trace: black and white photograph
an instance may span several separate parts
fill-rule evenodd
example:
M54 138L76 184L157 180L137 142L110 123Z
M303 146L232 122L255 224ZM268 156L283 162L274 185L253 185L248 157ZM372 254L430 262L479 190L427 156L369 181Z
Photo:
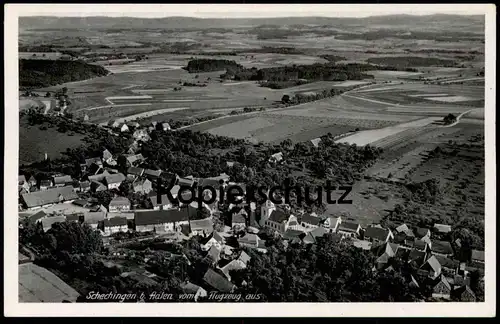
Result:
M6 293L13 314L66 313L105 314L115 308L130 312L139 308L185 315L365 316L357 303L367 303L366 313L393 316L436 314L446 316L495 316L496 218L495 106L496 14L495 5L335 5L239 4L225 5L11 4L6 6L5 81L6 87L4 188ZM69 303L47 308L40 303ZM382 303L392 303L393 315ZM13 190L17 171L17 195Z

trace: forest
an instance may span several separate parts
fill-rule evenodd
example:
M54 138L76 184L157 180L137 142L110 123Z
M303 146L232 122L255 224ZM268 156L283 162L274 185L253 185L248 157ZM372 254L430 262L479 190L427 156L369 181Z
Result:
M62 60L37 60L21 59L19 62L19 83L21 89L41 88L69 82L78 81L101 76L105 76L109 73L105 68L95 65L90 65L83 62Z

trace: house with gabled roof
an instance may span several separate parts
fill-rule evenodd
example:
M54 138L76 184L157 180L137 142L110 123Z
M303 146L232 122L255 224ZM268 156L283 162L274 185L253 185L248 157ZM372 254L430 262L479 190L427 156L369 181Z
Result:
M208 251L205 257L210 259L212 265L214 265L218 263L220 259L221 250L214 245L208 250Z
M153 191L153 183L148 179L137 179L137 180L133 182L133 189L135 193L139 193L148 194ZM164 201L168 203L168 199Z
M218 232L214 231L208 237L204 239L200 242L202 250L207 251L213 246L216 246L219 250L220 248L221 250L224 245L224 239Z
M143 176L147 177L148 179L155 180L159 178L162 172L162 170L159 170L145 169Z
M262 241L257 234L250 233L246 233L243 237L237 239L238 242L240 246L244 246L253 248L257 248L259 247L259 243Z
M425 228L417 227L415 231L416 238L421 239L426 236L431 237L431 231L427 228Z
M125 197L117 196L118 197L113 198L109 204L109 209L108 207L109 212L113 213L114 212L121 212L128 211L130 210L130 206L131 204L129 199Z
M451 226L449 225L440 224L436 223L435 225L434 223L434 231L438 232L436 233L445 234L451 232L452 230Z
M42 210L39 211L27 217L26 220L29 223L34 224L41 221L41 219L49 216Z
M433 240L431 246L431 250L433 254L439 255L447 257L452 256L454 253L453 248L450 242L445 241Z
M269 162L274 163L279 163L283 161L283 153L281 152L279 152L274 154L269 158Z
M91 181L90 184L90 190L93 192L97 192L106 191L107 189L107 187L102 183L98 181Z
M112 174L105 176L105 181L109 190L114 189L118 189L122 182L126 180L126 179L125 175L121 173L116 173L118 174Z
M437 276L441 275L442 269L441 265L435 256L430 256L420 268L420 269L428 272L428 276L433 279L439 277Z
M52 181L46 179L42 179L41 181L40 179L40 183L39 187L40 191L45 191L51 188L52 186Z
M84 223L89 225L90 226L94 229L98 229L100 224L100 223L104 222L104 220L106 217L106 212L102 211L99 211L95 212L89 212L85 213L84 218Z
M162 129L163 131L167 131L171 130L171 125L170 127L169 123L165 122L163 123L162 124Z
M486 252L473 249L471 255L471 260L474 262L483 263L484 265L485 259L485 253Z
M342 221L341 217L329 217L327 218L326 218L323 224L324 227L327 228L330 233L336 233L339 225L343 222Z
M136 129L132 135L134 139L143 141L145 142L150 140L151 139L149 134L148 133L146 129Z
M196 210L189 206L180 208L164 210L136 211L134 215L136 231L141 232L149 232L153 231L157 233L161 233L179 231L181 230L181 226L188 226L190 218L196 213Z
M65 222L66 220L66 216L64 215L60 215L56 216L53 216L45 217L40 220L40 222L44 231L45 232L46 232L51 229L53 224Z
M214 230L212 218L204 218L206 219L196 220L192 220L190 221L190 225L191 235L197 235L205 237L206 236L211 234Z
M143 161L144 163L145 159L141 153L137 154L130 154L126 156L127 164L129 166L135 166L140 165Z
M123 123L125 124L122 124L120 128L120 132L124 133L125 132L129 132L130 129L129 128L127 125L128 124Z
M221 293L232 293L236 288L236 286L229 281L223 276L219 274L213 270L209 268L205 274L203 278L203 281L210 287Z
M58 176L54 176L52 180L52 183L53 187L63 187L72 184L73 180L70 175L60 175Z
M271 213L269 217L265 222L265 226L270 229L278 232L282 234L285 233L288 228L289 224L290 221L294 218L289 212L282 209L276 209L271 212Z
M396 227L395 232L398 234L402 234L406 237L410 238L414 238L415 236L414 232L405 224L399 225L401 226Z
M319 238L323 237L327 232L328 231L324 228L322 227L318 227L314 229L306 233L306 234L302 240L305 244L316 244L318 239Z
M242 261L238 259L233 259L227 264L220 268L221 272L223 272L226 277L229 281L231 281L231 277L229 273L230 271L235 270L241 270L246 268L246 264Z
M109 150L105 149L104 150L102 154L102 157L103 161L109 164L109 160L110 162L113 158L113 156Z
M343 221L338 227L336 232L345 237L358 237L360 234L361 229L362 229L359 223L355 223L350 221Z
M446 299L450 299L452 291L451 285L449 283L446 278L442 275L438 276L440 277L437 277L432 289L432 296L433 298Z
M21 199L24 207L30 210L34 210L40 208L47 207L51 205L65 202L69 203L78 198L78 196L73 190L72 186L67 186L63 187L53 188L47 190L21 194Z
M152 196L148 198L150 201L152 205L154 210L165 210L170 209L173 207L173 203L169 199L167 194L159 196L160 200L158 200L158 196ZM134 189L135 191L135 186Z
M188 281L187 281L179 285L181 289L185 294L195 295L194 296L193 300L196 302L199 298L207 297L208 294L206 290L199 286L192 283Z
M247 213L244 208L242 208L237 212L233 212L231 222L231 228L236 232L244 230L246 227Z
M111 218L107 218L103 220L104 235L108 236L115 233L120 232L126 232L128 231L128 227L127 218L125 217L115 217Z
M476 301L476 297L469 285L464 285L460 287L453 290L451 296L452 294L452 298L461 302L474 302Z
M316 148L320 147L319 146L320 141L321 143L321 138L316 138L311 140L311 144Z
M309 231L317 228L320 226L322 219L314 215L307 213L306 213L301 216L301 220L300 225L307 231Z
M145 170L144 168L132 167L132 166L127 169L127 178L134 180L138 177L141 177L143 174Z
M384 243L394 239L394 235L390 229L386 229L379 227L373 226L367 227L364 233L364 239L369 241L373 243Z

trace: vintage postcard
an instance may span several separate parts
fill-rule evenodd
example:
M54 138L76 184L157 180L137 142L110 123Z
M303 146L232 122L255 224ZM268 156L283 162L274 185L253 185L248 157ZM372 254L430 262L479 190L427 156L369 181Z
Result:
M5 151L4 158L5 316L131 316L419 316L486 317L496 315L496 203L495 118L496 6L487 4L409 5L223 5L11 4L5 6Z

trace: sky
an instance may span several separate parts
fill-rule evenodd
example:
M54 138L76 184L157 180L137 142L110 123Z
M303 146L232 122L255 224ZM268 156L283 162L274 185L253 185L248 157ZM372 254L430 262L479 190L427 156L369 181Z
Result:
M15 6L21 16L73 16L77 17L88 16L109 16L118 17L122 16L131 17L155 18L173 16L180 16L204 18L242 18L265 17L299 17L312 16L335 17L361 17L396 14L428 15L441 13L469 15L476 14L484 14L492 5L453 4L449 5L407 4L402 5L394 4L387 5L351 4L332 5L328 4L285 4L210 4L206 5L198 4L142 5L138 4L122 5L100 4L85 5L75 4L33 4L15 5L10 4L6 6Z

